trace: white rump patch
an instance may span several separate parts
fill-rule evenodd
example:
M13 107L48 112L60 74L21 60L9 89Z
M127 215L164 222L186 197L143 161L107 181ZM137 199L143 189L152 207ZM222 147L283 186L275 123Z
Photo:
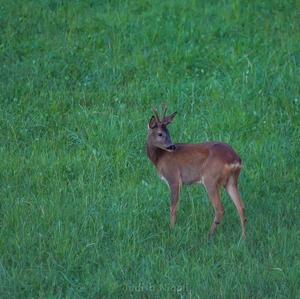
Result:
M225 167L233 170L236 169L242 168L242 165L240 163L236 162L236 163L229 164L225 164Z

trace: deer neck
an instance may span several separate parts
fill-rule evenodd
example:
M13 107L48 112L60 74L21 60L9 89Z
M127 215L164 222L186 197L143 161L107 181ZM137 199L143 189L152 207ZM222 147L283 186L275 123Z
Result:
M162 156L164 154L164 150L163 150L148 143L147 144L147 155L150 160L151 160L154 165L157 165L159 160Z

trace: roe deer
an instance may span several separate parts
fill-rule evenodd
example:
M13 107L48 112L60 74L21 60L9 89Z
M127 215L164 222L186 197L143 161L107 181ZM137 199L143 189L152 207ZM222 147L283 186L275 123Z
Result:
M245 240L246 234L246 219L244 213L244 206L238 188L238 179L242 165L242 161L236 152L227 144L219 142L207 142L199 144L182 144L184 143L173 144L167 127L172 121L176 114L175 112L166 117L167 106L164 106L163 116L160 120L157 109L153 108L153 115L148 124L147 151L148 158L152 161L156 168L159 176L168 184L171 192L170 221L170 227L173 228L175 221L175 216L181 185L186 184L199 183L204 185L214 208L215 214L213 222L211 226L209 236L213 235L224 214L224 209L220 199L219 188L224 186L235 205L240 217L242 236Z

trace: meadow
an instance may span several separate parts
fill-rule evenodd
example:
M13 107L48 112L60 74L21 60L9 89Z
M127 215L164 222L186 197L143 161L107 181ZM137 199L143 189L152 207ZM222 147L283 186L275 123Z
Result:
M300 298L300 194L299 190L300 140L300 2L288 0L158 1L107 1L1 0L0 5L0 284L0 298ZM208 231L213 218L213 209L204 189L197 185L183 188L174 231L169 230L169 190L157 175L145 152L147 125L153 106L167 103L170 112L179 112L169 129L174 142L202 142L213 139L230 143L240 155L244 164L240 179L240 190L245 204L248 221L246 241L241 240L239 217L228 195L222 192L225 214L214 239L208 242Z

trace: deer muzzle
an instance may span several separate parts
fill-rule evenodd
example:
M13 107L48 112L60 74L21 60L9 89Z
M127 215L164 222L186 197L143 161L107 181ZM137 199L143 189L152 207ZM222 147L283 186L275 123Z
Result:
M177 147L173 144L169 146L166 148L166 149L170 151L174 151L176 148Z

